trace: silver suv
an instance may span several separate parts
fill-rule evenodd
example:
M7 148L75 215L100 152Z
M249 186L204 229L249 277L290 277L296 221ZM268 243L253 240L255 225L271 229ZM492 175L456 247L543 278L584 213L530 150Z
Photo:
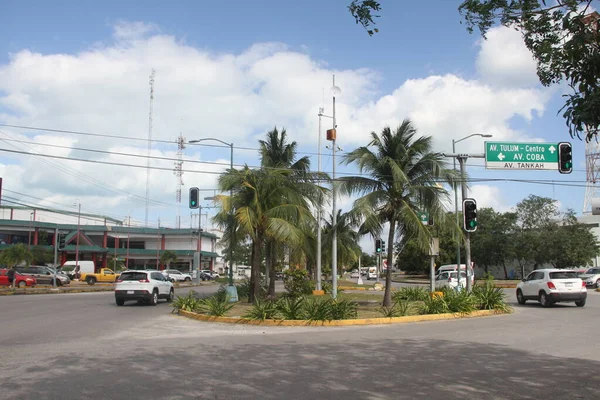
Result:
M118 306L124 305L125 301L133 300L155 306L158 302L159 297L165 299L170 303L174 297L174 290L173 285L161 272L153 270L130 270L122 273L116 282L115 291L115 301Z

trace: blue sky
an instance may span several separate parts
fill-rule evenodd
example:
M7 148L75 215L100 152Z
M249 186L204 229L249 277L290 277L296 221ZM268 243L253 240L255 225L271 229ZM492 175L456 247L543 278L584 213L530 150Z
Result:
M0 51L0 123L91 132L146 138L148 130L148 78L151 68L157 69L153 138L174 141L180 131L188 140L203 137L216 137L236 145L235 162L257 165L256 149L257 142L271 126L286 127L292 140L297 140L301 154L310 154L316 169L317 112L325 93L325 113L331 114L331 101L328 90L333 72L342 93L338 99L338 144L346 151L367 143L369 132L411 117L420 133L433 136L438 150L450 152L452 140L474 133L493 133L495 141L541 140L546 142L571 141L574 146L574 173L562 176L556 171L485 171L480 160L469 160L469 173L473 178L557 180L546 185L495 181L473 184L472 195L483 205L505 211L530 194L552 197L581 214L585 189L584 143L570 138L563 120L556 114L562 103L560 88L541 89L535 78L534 65L513 31L497 28L485 44L477 34L468 34L457 11L458 1L401 2L387 0L377 24L381 32L370 38L345 9L349 0L317 1L177 1L169 4L159 1L69 1L0 1ZM144 207L138 196L145 196L145 171L65 161L41 164L38 157L2 153L0 162L6 190L33 194L46 202L12 194L26 203L71 207L74 199L80 199L84 210L144 221ZM173 225L174 207L178 208L184 225L190 221L186 203L188 186L215 189L215 174L202 174L203 170L220 171L220 165L183 165L197 172L184 174L183 204L174 204L175 178L170 171L153 173L151 220ZM146 143L43 133L0 127L1 138L146 154ZM184 157L228 165L228 149L189 146ZM482 153L483 139L473 138L456 145L461 152ZM175 146L155 143L152 154L175 158ZM37 151L71 156L87 154L46 148L39 144ZM330 153L322 148L324 171L331 168ZM71 169L88 177L84 181L63 171ZM582 187L565 187L557 181L573 181ZM355 173L352 167L339 167L341 173ZM111 186L112 192L99 187L98 182ZM155 165L173 166L171 161ZM348 208L350 198L341 203Z

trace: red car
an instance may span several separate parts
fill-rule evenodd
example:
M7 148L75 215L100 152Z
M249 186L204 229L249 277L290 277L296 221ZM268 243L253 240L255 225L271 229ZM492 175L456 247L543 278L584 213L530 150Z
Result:
M14 275L15 283L14 281L15 286L20 287L18 288L23 288L27 286L32 287L38 283L35 278L31 276L23 275L15 271L15 277ZM9 271L6 269L0 269L0 286L7 286L9 285L7 273Z

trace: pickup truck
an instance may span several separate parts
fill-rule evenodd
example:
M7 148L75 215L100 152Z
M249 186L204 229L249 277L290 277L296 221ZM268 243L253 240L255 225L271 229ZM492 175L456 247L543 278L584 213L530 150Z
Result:
M88 283L89 285L93 285L97 282L108 283L114 283L118 278L121 274L117 274L110 269L106 268L102 268L98 273L81 273L80 280Z

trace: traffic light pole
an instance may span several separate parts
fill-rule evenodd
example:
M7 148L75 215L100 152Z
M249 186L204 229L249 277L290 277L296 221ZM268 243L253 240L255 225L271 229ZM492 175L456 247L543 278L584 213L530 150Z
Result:
M56 288L56 275L58 266L57 265L59 240L58 233L58 227L56 227L54 233L54 269L53 284L53 288Z
M471 280L469 274L471 262L470 231L465 231L465 249L466 257L465 261L466 285L467 294L471 289ZM466 169L465 165L467 158L466 156L464 157L458 157L460 168L461 175L462 197L464 199L468 197L467 193L466 174ZM460 264L457 267L457 281L460 287ZM464 215L465 210L463 210Z

